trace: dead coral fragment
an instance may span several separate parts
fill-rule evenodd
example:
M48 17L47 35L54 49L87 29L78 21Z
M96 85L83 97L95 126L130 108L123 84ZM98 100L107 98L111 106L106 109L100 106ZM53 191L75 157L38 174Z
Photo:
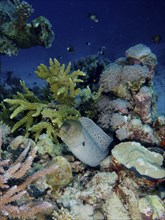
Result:
M128 169L135 168L138 172L140 175L155 179L161 179L165 178L165 170L161 167L163 163L163 157L161 154L154 152L150 151L139 143L137 142L124 142L115 146L112 152L113 157L121 164L128 168Z
M69 63L65 70L65 64L60 65L60 64L57 59L52 60L51 58L49 61L49 68L48 68L43 64L40 65L35 72L38 76L38 77L47 81L50 87L50 91L52 92L53 96L53 98L61 103L69 103L74 102L74 97L80 93L80 88L77 88L77 83L83 82L79 77L79 76L83 76L87 75L83 72L79 70L75 71L71 73L70 72L71 63Z

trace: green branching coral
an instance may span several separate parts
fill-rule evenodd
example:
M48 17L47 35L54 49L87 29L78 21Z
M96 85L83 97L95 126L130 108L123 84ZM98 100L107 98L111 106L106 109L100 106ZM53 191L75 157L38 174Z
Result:
M65 64L60 65L60 63L55 58L54 60L50 59L49 62L49 68L48 68L43 64L40 65L35 72L38 76L38 77L47 81L50 87L50 90L52 93L53 98L63 104L70 104L74 102L75 98L75 96L79 94L80 92L80 88L77 88L77 83L84 82L78 77L83 76L87 75L86 74L80 70L74 71L71 74L70 71L71 63L69 63L65 70Z
M34 93L27 88L24 82L21 81L21 85L23 89L24 93L23 94L18 92L12 99L7 99L3 100L11 106L10 109L12 112L10 116L10 119L16 118L17 120L12 129L12 133L17 130L24 125L25 128L25 135L28 136L31 134L34 134L36 141L40 135L40 134L45 133L52 139L57 140L58 133L59 129L65 120L71 120L78 119L80 116L80 112L76 109L75 98L77 95L81 95L80 92L81 92L80 88L77 88L77 83L84 82L78 77L86 75L84 73L78 70L70 73L70 62L65 70L65 64L61 65L55 58L54 61L50 60L50 66L48 69L43 63L37 68L36 73L39 77L47 81L49 86L50 92L49 100L47 100L44 102L35 96Z

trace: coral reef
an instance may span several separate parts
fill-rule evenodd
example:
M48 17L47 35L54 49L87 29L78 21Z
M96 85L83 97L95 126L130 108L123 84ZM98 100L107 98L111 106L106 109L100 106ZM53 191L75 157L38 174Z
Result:
M122 67L118 64L112 63L106 69L103 73L100 78L100 84L103 91L104 92L108 93L109 92L113 92L117 97L122 98L129 100L131 99L131 92L135 92L138 91L141 86L145 83L149 76L149 69L145 66L144 68L140 65L136 64L133 66L125 65L127 66ZM122 86L121 84L122 81Z
M22 48L28 48L39 45L42 46L46 47L50 47L54 38L54 32L52 31L52 27L48 19L42 16L39 17L33 20L29 23L28 24L28 20L30 16L33 12L32 6L27 3L27 2L19 0L13 0L15 1L7 0L1 0L0 3L0 35L1 33L0 40L0 54L8 55L10 56L18 54L19 49Z
M50 66L41 65L36 69L36 74L48 83L47 96L37 96L21 82L23 93L19 92L11 99L4 99L10 106L12 122L14 126L12 130L17 132L18 136L12 142L8 136L8 128L1 124L0 135L0 177L0 218L5 220L26 219L45 220L50 219L63 220L120 220L124 219L153 220L165 220L165 193L164 182L165 178L164 159L165 152L162 148L165 138L165 116L157 116L156 105L156 97L152 85L152 79L157 58L152 53L149 48L143 45L138 45L126 51L126 57L117 60L105 68L100 78L100 91L95 95L89 87L79 86L82 81L79 77L86 75L79 70L70 72L70 63L66 68L55 59L50 61ZM97 102L98 115L91 119L85 113L92 110L86 106L92 104ZM2 115L8 114L7 107L3 106ZM27 138L28 134L35 137L35 142ZM21 136L22 130L26 131L26 136ZM108 135L97 125L99 124L109 135ZM2 135L5 142L2 146ZM69 149L63 147L66 143ZM62 139L57 141L57 136ZM102 93L98 100L101 89ZM45 101L43 97L48 97ZM94 69L96 64L94 61Z
M152 73L152 71L155 67L157 63L157 60L155 54L152 53L149 47L146 47L146 46L142 44L138 44L134 46L129 48L125 53L126 57L127 57L129 62L132 64L138 63L144 65L148 66L150 70L150 73ZM153 75L150 75L150 77L153 77Z
M54 220L77 220L79 219L72 216L74 215L70 215L72 214L66 209L62 208L60 210L56 211L54 211L52 215L53 219Z
M155 125L158 123L158 115L156 107L156 100L157 102L156 94L153 89L152 79L154 75L155 71L155 67L157 63L155 55L151 51L148 47L142 44L138 44L130 48L125 52L126 56L117 60L109 65L107 67L103 72L100 77L100 84L102 92L102 95L97 103L98 107L98 113L99 113L97 122L105 131L109 133L113 132L119 141L128 140L132 140L139 141L143 143L160 145L160 144L165 138L163 130L164 125L160 126L161 127ZM162 118L165 116L161 116Z
M110 137L100 128L90 119L86 117L82 117L77 121L68 121L64 122L60 129L60 136L61 138L64 142L69 147L73 154L77 157L83 162L93 167L98 166L102 160L106 157L109 151L109 147L113 140L111 137Z
M58 143L54 143L52 139L50 137L49 138L47 134L44 133L40 135L37 142L38 150L38 154L41 156L45 155L46 154L47 154L52 157L58 156L61 155L62 151L62 144Z

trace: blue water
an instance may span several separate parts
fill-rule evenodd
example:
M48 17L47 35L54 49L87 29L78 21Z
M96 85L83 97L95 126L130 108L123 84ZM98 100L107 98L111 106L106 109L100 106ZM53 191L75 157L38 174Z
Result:
M72 62L81 57L87 56L91 54L97 54L101 47L105 47L105 56L113 61L117 58L123 56L126 49L136 44L141 43L145 44L150 47L153 52L157 55L159 64L159 69L161 69L155 79L155 86L158 87L161 102L159 108L162 108L161 112L165 111L164 107L165 103L162 103L165 97L162 97L162 87L164 90L165 84L161 85L157 82L160 80L163 81L165 65L165 60L164 56L165 52L165 30L164 26L165 22L165 0L50 0L46 1L36 0L29 0L28 3L32 5L35 10L31 18L32 19L42 15L48 18L52 25L56 36L51 48L47 49L40 47L35 47L28 49L21 49L18 56L12 57L2 56L2 65L3 77L5 77L5 73L8 69L14 71L14 74L22 78L30 84L37 79L33 73L37 66L41 63L47 64L49 57L60 59L62 63ZM162 38L162 41L156 45L152 42L152 37L159 34ZM88 17L89 13L95 14L98 18L99 22L95 22ZM75 50L72 52L68 52L66 48L71 45ZM29 79L29 73L32 73L31 77ZM86 45L88 41L90 45ZM163 95L165 92L163 89Z

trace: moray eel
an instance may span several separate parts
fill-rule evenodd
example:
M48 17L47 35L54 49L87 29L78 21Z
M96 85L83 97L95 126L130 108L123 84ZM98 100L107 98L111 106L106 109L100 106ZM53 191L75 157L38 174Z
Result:
M83 117L79 119L81 120L69 120L65 122L64 123L61 127L60 130L60 136L62 140L69 148L74 155L80 160L84 163L90 166L94 167L98 166L103 159L107 156L109 151L109 147L113 139L110 137L98 126L90 119L86 117Z

